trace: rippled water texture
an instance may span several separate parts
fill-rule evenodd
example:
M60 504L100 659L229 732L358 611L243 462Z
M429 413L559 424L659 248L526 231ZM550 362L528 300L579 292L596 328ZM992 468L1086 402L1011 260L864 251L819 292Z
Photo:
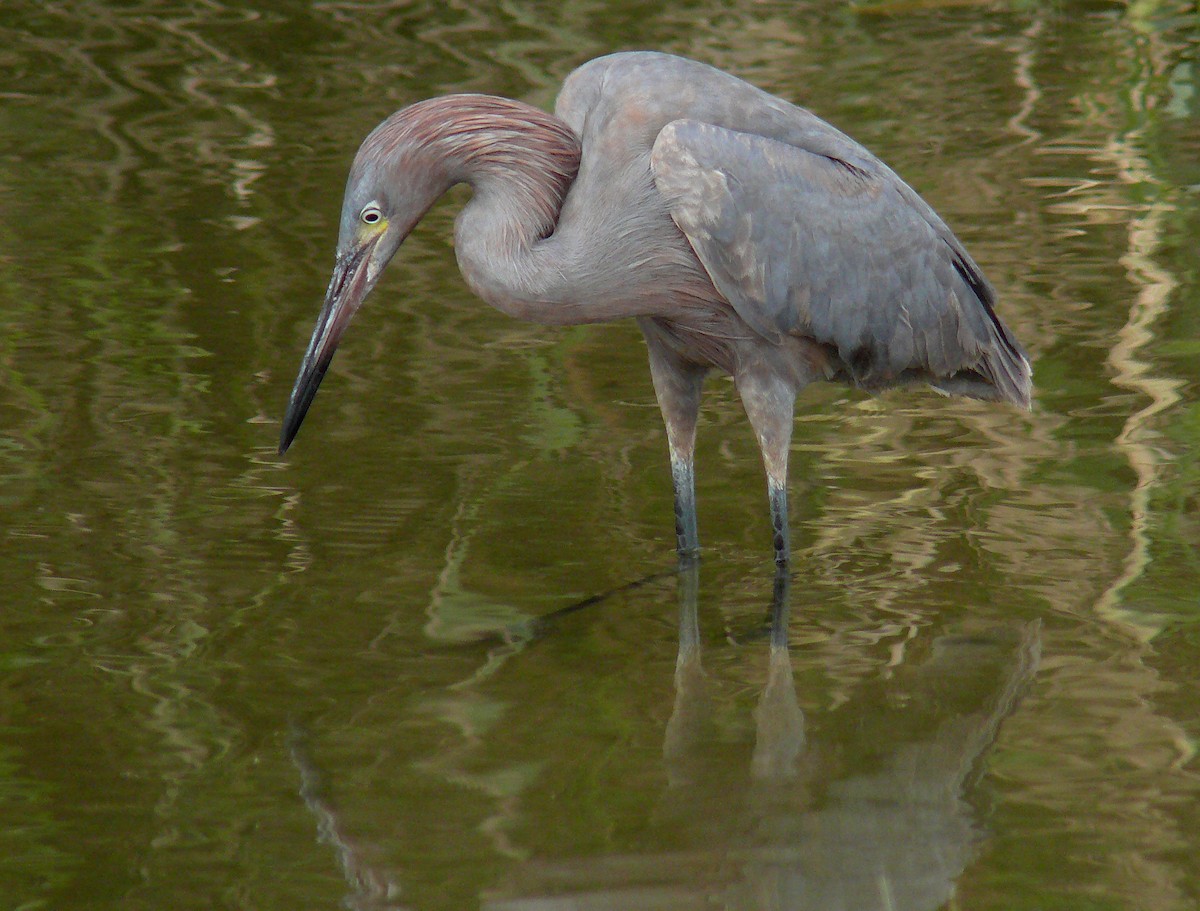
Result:
M0 31L0 907L22 909L824 909L1193 909L1200 906L1200 520L1200 68L1196 5L1187 2L535 3L224 2L4 2ZM807 390L799 406L792 457L794 579L774 582L763 475L753 437L727 380L710 382L698 447L698 493L705 558L697 575L675 573L667 450L637 329L627 324L558 330L512 322L473 299L458 276L449 237L461 190L429 214L353 325L292 452L275 456L278 422L329 275L346 166L364 132L399 105L445 91L491 91L550 106L561 78L585 58L634 46L698 56L812 108L877 151L944 214L1001 292L1003 314L1034 357L1037 398L1031 414L909 389L874 399L834 385Z

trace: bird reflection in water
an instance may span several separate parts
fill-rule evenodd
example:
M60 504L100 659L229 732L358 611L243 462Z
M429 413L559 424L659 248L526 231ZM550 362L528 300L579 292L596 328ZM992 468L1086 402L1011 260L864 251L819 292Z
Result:
M663 754L668 783L650 813L655 825L690 836L692 847L679 850L516 862L503 879L479 898L482 911L533 911L584 907L598 911L631 911L649 908L816 911L931 911L947 903L986 835L973 808L973 792L1000 727L1035 674L1041 653L1039 623L968 630L936 636L921 661L906 662L860 687L842 705L819 714L818 733L807 732L788 647L790 579L786 571L776 574L772 603L766 678L755 712L755 747L738 780L718 751L711 719L716 687L703 668L697 566L685 561L677 578L680 619L674 707L664 733ZM304 782L301 794L318 821L322 840L334 846L352 892L346 905L360 911L401 911L399 879L372 867L326 797L302 736L295 736L291 753Z
M972 808L971 793L1003 720L1010 715L1036 671L1040 654L1039 623L938 636L924 661L867 684L844 705L823 715L820 736L806 737L806 723L795 686L787 633L791 581L782 573L776 576L767 677L755 713L755 745L742 793L730 788L726 765L710 762L712 740L703 736L708 684L701 662L693 583L681 581L681 620L675 708L668 726L664 752L671 784L657 810L660 821L706 819L704 841L712 848L691 858L628 858L622 878L641 885L601 907L614 910L647 906L644 899L664 888L677 893L679 907L718 907L735 911L765 908L832 911L844 909L931 911L947 903L985 836ZM483 906L492 911L532 911L534 904L506 901ZM658 872L674 866L681 875L665 882ZM706 854L711 865L696 863Z

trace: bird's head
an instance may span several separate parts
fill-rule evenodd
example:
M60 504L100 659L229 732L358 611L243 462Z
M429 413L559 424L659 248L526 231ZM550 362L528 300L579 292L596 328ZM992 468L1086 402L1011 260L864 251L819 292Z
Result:
M396 141L397 115L392 115L365 140L351 169L343 202L335 266L321 310L293 388L282 428L279 450L281 454L290 446L320 385L346 327L408 234L449 184L441 168L424 166L405 144Z
M450 95L418 102L391 115L364 140L351 169L343 204L336 263L327 294L292 393L282 429L280 452L288 449L324 375L345 328L405 238L433 204L451 185L483 175L517 175L519 186L542 188L529 194L529 216L536 224L535 235L544 236L554 223L580 162L579 140L565 124L527 105L487 95Z

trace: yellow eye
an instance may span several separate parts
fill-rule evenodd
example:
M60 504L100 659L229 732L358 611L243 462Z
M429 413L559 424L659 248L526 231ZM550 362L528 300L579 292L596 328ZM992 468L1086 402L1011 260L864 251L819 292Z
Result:
M383 214L379 207L373 202L364 207L360 214L360 218L363 223L369 225L375 225L383 220Z

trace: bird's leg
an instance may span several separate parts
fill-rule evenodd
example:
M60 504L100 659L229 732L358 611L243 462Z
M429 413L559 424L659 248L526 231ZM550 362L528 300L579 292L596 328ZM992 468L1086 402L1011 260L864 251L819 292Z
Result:
M653 384L666 428L671 462L678 553L681 561L697 558L700 549L697 524L694 477L694 448L702 385L708 368L686 362L679 358L651 331L644 327L647 338Z
M697 557L700 551L694 482L694 463L690 453L685 459L677 457L674 447L672 447L671 460L674 501L675 524L677 539L677 551L681 560L687 560Z
M767 476L773 535L774 558L777 565L784 567L790 560L790 538L787 499L787 468L794 409L795 390L785 382L773 376L744 375L737 376L737 386L761 449Z
M786 566L790 560L790 529L785 469L783 479L770 478L769 485L770 508L773 530L773 541L775 561L778 566Z
M677 549L681 561L698 557L700 549L695 493L694 470L694 448L701 376L696 379L695 403L686 414L681 414L676 408L676 403L667 403L659 393L660 408L663 412L667 430L674 498L675 527L677 538Z

